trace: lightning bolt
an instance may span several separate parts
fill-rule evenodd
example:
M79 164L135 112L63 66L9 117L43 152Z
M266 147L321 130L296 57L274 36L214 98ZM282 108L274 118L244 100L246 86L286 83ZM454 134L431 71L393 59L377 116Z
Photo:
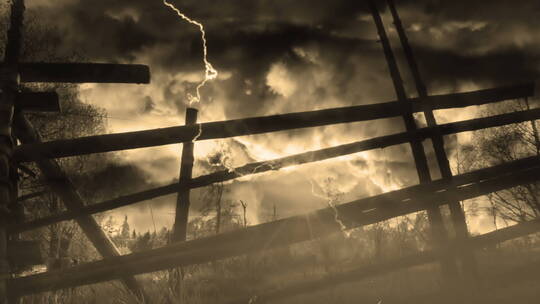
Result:
M217 78L218 74L217 70L213 68L212 64L208 60L208 50L207 46L206 33L203 24L197 21L190 18L184 14L176 7L171 3L166 0L163 0L163 4L168 7L172 10L182 19L198 27L201 34L202 45L203 49L203 60L205 68L205 75L204 79L197 85L196 90L196 97L188 93L188 100L190 105L193 103L199 103L201 99L200 89L209 81Z
M205 68L205 75L204 80L199 83L196 88L196 97L188 93L188 99L190 106L194 103L199 103L201 99L200 89L209 81L217 78L218 72L208 60L208 51L206 33L203 24L191 18L184 14L174 5L166 0L163 0L163 4L168 7L176 13L178 17L198 27L201 34L202 45L203 49L203 60ZM225 160L229 157L227 155L219 164L211 164L211 166L224 166L229 172L233 172L241 176L247 175L239 172L229 163ZM202 135L202 125L199 123L199 130L197 135L193 138L192 142L194 142ZM251 174L255 173L262 165L254 168ZM221 148L222 155L226 155L225 149ZM273 169L275 168L271 165L269 165Z
M198 132L194 138L192 139L192 143L193 143L199 139L199 138L202 134L202 124L198 124L199 128L198 126Z
M334 220L339 226L341 231L346 238L350 238L351 234L351 232L347 230L347 228L341 219L340 219L338 210L337 210L334 199L325 195L319 194L316 192L314 182L312 179L308 179L311 185L311 191L313 196L320 198L327 201L328 206L334 211Z
M256 166L252 169L249 172L246 167L243 166L235 168L228 160L231 159L229 151L225 148L225 144L222 142L219 149L220 154L224 156L218 161L220 162L212 163L210 160L211 156L207 156L208 163L213 167L224 167L229 173L233 173L240 177L248 176L257 173L258 170L266 166L274 170L279 170L282 166L278 163L272 163L268 162L268 163L263 162L263 163Z

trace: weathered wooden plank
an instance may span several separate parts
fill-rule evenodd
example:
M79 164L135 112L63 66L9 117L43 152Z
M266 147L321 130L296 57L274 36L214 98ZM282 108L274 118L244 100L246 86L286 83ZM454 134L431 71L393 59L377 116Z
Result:
M161 196L175 193L183 189L203 187L215 183L231 180L243 176L255 174L283 168L337 157L360 152L409 142L411 138L415 136L425 139L433 134L432 128L423 128L414 133L400 133L317 150L266 161L252 163L229 170L225 170L194 178L189 185L183 185L176 183L119 197L99 203L88 206L76 211L69 211L10 227L10 233L20 232L37 228L60 221L73 219L81 215L98 213L129 205ZM491 117L470 120L454 123L443 124L438 126L441 130L441 134L445 135L514 123L527 121L531 117L540 118L540 108L529 114L520 112L499 115Z
M68 210L75 211L81 210L85 205L84 201L70 180L60 166L55 160L45 159L41 159L36 162L38 167L45 177L47 183L50 187L61 199ZM76 218L76 221L84 233L99 253L104 257L120 256L120 253L114 244L108 237L96 221L91 215L87 215ZM18 113L15 118L14 123L14 133L22 143L39 142L41 137L22 113ZM140 298L145 298L144 289L139 285L135 278L128 275L124 275L119 277L128 289L135 295Z
M16 95L15 102L15 107L23 111L55 112L59 112L61 110L60 105L58 94L55 92L21 92Z
M426 99L428 96L427 88L423 81L414 55L393 0L387 0L388 6L390 11L407 61L413 77L418 95L421 99ZM446 179L452 179L452 173L446 152L444 146L444 140L441 134L435 128L435 135L431 138L441 176ZM448 203L456 236L464 240L468 238L469 234L464 212L459 201L454 201ZM466 248L462 248L465 250L459 254L463 264L463 273L466 274L470 284L477 284L479 281L478 269L474 253ZM437 125L432 109L426 107L423 113L429 127Z
M22 82L53 82L76 83L129 83L146 84L150 82L150 74L149 67L144 65L130 64L115 64L93 63L21 63L19 68L20 78Z
M185 241L187 236L187 230L189 214L190 200L190 188L186 187L178 190L175 218L171 240L172 242ZM191 183L194 160L194 142L187 142L183 144L179 177L179 183L183 184L187 184ZM194 125L197 120L197 109L191 108L186 109L185 125Z
M377 104L338 108L323 110L267 116L198 124L194 126L182 126L132 132L94 136L35 144L30 144L17 147L14 156L18 161L31 161L42 157L53 158L138 148L171 144L191 141L202 131L197 140L215 139L303 128L320 126L401 116L403 111L411 110L415 112L423 111L423 105L418 101L414 100L410 105L399 102L393 102ZM482 102L500 101L494 93L502 91L505 98L511 95L517 97L534 94L534 83L521 86L486 90L470 93L466 97L461 94L442 95L437 97L429 97L429 101L442 101L441 106L434 104L434 109L447 107L446 99L455 100L455 106L465 106Z
M94 283L114 279L124 275L150 272L168 268L198 264L246 253L284 246L341 231L341 226L334 221L335 212L333 208L326 208L303 215L291 217L197 240L176 243L160 248L107 259L78 266L63 270L54 271L10 280L9 285L16 295L21 295ZM404 199L393 199L402 191L397 191L336 206L340 219L348 229L381 221L422 210L437 201L439 205L455 199L465 200L515 186L536 181L540 178L540 166L517 171L512 169L502 176L494 176L490 179L477 182L447 191L420 191L417 195Z

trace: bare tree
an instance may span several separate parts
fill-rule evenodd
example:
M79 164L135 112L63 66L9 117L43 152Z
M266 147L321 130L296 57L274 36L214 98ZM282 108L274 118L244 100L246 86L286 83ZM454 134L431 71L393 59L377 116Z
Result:
M459 153L458 166L463 171L472 170L483 167L487 167L533 155L540 156L540 143L537 120L482 130L474 133L472 143L462 148ZM494 219L494 224L497 225L497 218L507 221L523 222L537 217L540 213L540 182L514 187L506 190L495 192L487 196L489 201L490 205L484 208ZM506 112L527 110L531 108L529 101L526 99L513 102L493 105L483 112L485 116Z

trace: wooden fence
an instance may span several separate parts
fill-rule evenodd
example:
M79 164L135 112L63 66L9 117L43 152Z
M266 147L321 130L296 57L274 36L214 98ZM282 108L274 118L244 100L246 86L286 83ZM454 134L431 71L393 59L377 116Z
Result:
M365 277L433 261L440 261L444 279L450 282L458 281L462 272L467 281L474 284L477 274L474 249L539 231L540 224L537 220L470 238L460 201L473 198L520 185L535 182L540 178L540 158L533 157L453 176L450 169L444 146L444 136L464 132L536 120L540 118L540 108L438 125L433 114L434 110L464 107L533 96L538 87L530 83L463 93L429 96L420 76L417 65L393 2L388 3L409 66L414 77L418 98L408 98L377 7L373 2L367 1L379 34L396 92L397 101L314 111L204 123L196 123L197 111L190 109L186 112L186 125L160 129L42 142L38 133L20 110L13 118L13 133L23 144L13 148L10 162L35 162L48 181L51 189L65 204L67 211L31 221L4 221L0 229L0 262L4 263L0 275L0 303L8 297L14 298L35 293L119 279L137 296L144 298L143 288L134 280L133 275L176 267L203 263L252 252L285 246L338 232L343 228L334 221L334 208L327 208L201 239L185 241L190 190L241 177L328 159L369 150L407 143L411 145L420 183L414 186L342 204L335 207L346 229L363 226L420 211L428 211L434 243L431 250L335 275L326 279L301 282L280 290L261 294L260 298L271 300L346 281L360 280ZM225 170L193 178L191 174L193 163L193 146L199 141L378 119L403 116L406 132L373 138L270 160L246 164L233 170ZM88 206L54 158L164 145L183 142L180 182L115 198ZM67 220L75 220L104 258L100 261L18 278L8 278L3 252L7 250L8 236ZM179 193L173 243L160 248L121 256L93 218L93 214L174 193ZM135 83L149 83L149 68L138 65L70 64L52 65L43 63L19 64L15 61L10 68L21 75L20 81L106 82ZM55 92L32 92L25 95L13 93L10 102L20 107L24 104L39 104L38 100L49 100L52 106L40 106L44 109L55 110ZM442 179L432 181L422 143L427 138L433 143ZM449 205L456 237L450 240L442 224L441 205ZM417 128L412 113L424 112L428 127ZM12 12L22 18L23 0L15 0ZM22 26L12 23L19 19L12 17L11 29ZM462 269L458 269L457 261L461 261ZM10 36L9 44L17 40Z

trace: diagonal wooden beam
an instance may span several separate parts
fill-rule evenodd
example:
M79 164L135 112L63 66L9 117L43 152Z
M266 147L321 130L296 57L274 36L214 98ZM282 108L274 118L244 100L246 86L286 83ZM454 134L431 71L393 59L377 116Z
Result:
M407 97L403 83L395 57L391 47L380 15L377 7L373 0L367 0L381 42L390 73L398 99L402 102L406 102ZM448 234L442 220L442 214L440 208L435 205L426 209L428 216L429 225L434 247L442 247L448 238ZM418 177L420 183L426 183L432 180L426 156L421 139L413 138L410 142L410 144ZM454 258L449 255L443 255L440 260L441 270L444 279L448 282L457 281L458 271L457 265ZM412 113L403 113L403 117L405 125L407 131L413 131L417 129L416 123Z
M99 203L93 204L76 211L68 211L32 221L9 227L10 234L30 230L65 220L70 220L82 215L93 214L106 211L162 196L175 193L182 190L203 187L216 183L228 181L243 176L257 174L292 166L329 159L360 152L409 142L413 137L428 138L434 133L431 128L423 128L414 133L401 133L375 138L297 154L275 159L247 164L230 170L224 170L193 178L189 184L176 183L119 197ZM440 133L445 135L514 123L527 121L533 118L540 118L540 108L528 115L518 112L441 125L436 126L441 129Z
M73 184L55 160L41 159L35 162L45 177L48 184L51 188L62 200L67 210L76 211L85 207L85 203ZM77 217L76 221L92 244L103 257L112 257L121 255L118 250L91 215ZM39 142L40 138L38 133L27 119L20 113L16 115L14 122L14 131L17 137L24 143ZM137 282L134 277L125 275L119 277L126 287L136 296L140 299L145 299L144 289Z
M190 241L176 243L159 248L118 257L114 257L62 270L48 272L10 280L10 289L17 295L21 295L77 286L111 280L127 274L136 274L156 271L170 268L204 263L233 256L280 247L320 237L341 231L341 226L334 221L335 210L330 207L306 214L282 219L277 221L251 226L247 228L218 235ZM464 200L523 184L537 181L540 177L540 166L518 170L507 169L485 180L476 180L472 183L457 188L429 191L429 184L419 186L415 195L403 197L405 189L347 203L336 206L343 223L348 229L371 224L422 210L436 203L443 204L455 199Z
M149 67L144 65L128 64L81 63L21 63L19 70L21 82L52 82L75 83L133 83L146 84L150 82L150 74Z
M398 101L383 103L286 114L204 123L193 126L182 126L132 132L93 136L25 145L16 147L14 157L18 161L22 162L35 160L41 157L54 158L139 148L192 141L195 137L200 140L223 138L256 134L294 129L387 118L401 116L403 112L422 112L426 104L421 103L419 99L412 99L407 103ZM528 84L463 93L442 95L429 97L427 102L431 102L432 109L443 109L475 105L534 95L535 86L533 82ZM201 129L202 133L197 137Z
M428 95L427 88L423 81L414 55L393 0L387 0L388 5L394 21L394 25L396 29L407 61L413 77L418 95L422 99L427 99ZM435 135L431 138L441 176L446 179L452 179L452 173L447 155L444 146L444 140L442 135L436 130ZM469 236L468 229L464 212L459 201L455 201L448 204L457 239L466 240ZM462 269L471 284L477 284L479 280L478 268L473 251L463 247L463 251L458 254L463 263ZM426 108L423 112L428 126L432 127L438 125L432 110L427 103Z

